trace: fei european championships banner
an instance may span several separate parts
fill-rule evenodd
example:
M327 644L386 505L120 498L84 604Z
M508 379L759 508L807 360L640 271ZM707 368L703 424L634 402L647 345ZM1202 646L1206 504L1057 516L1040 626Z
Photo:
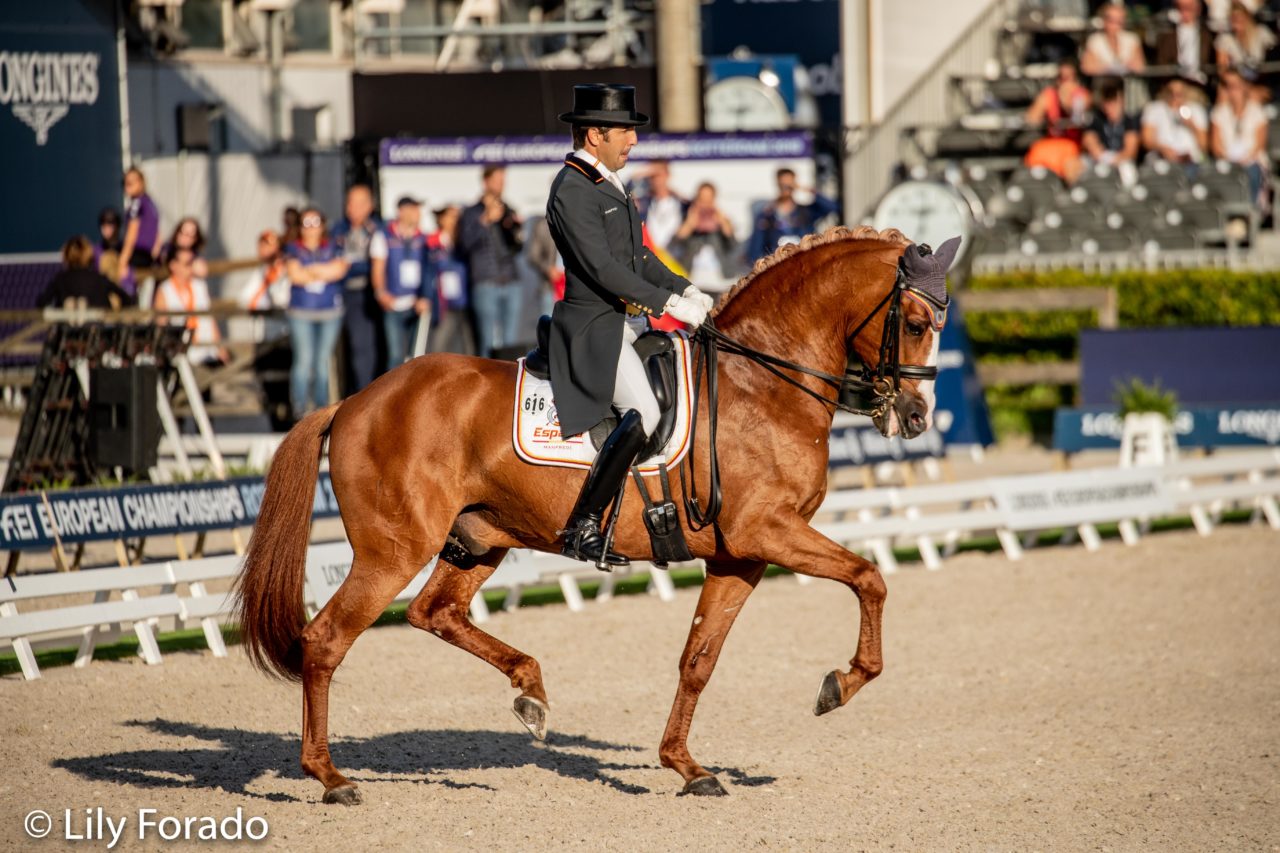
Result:
M66 544L183 533L195 533L253 525L266 487L263 478L245 477L225 480L167 485L152 485L31 493L0 498L0 551L35 550L53 547L56 541ZM322 473L316 486L313 518L337 517L339 508L327 473Z

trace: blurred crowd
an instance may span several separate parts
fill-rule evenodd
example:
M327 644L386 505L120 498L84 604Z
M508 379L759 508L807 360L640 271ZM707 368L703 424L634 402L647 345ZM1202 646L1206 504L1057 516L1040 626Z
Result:
M533 328L526 328L527 270L537 279L538 312L548 314L565 289L563 264L543 217L526 221L504 198L506 169L489 165L479 173L479 198L469 205L449 204L430 210L433 229L425 229L424 200L408 194L396 200L393 219L381 220L371 187L359 183L347 189L343 211L332 220L318 206L286 207L277 227L262 229L256 241L257 268L233 297L243 311L284 313L292 354L288 394L294 417L329 403L333 357L341 349L344 374L337 378L343 394L352 394L415 354L444 351L502 357L518 356L533 340ZM197 218L184 217L166 232L140 169L124 173L124 215L112 208L101 211L97 240L76 235L63 247L63 268L41 296L40 305L110 308L137 305L164 312L208 312L212 306L205 235ZM704 181L688 199L671 189L669 162L655 162L640 168L630 186L649 248L690 280L720 290L762 257L814 230L838 209L833 201L799 186L793 169L778 169L776 197L754 207L750 234L739 236L718 203L716 186ZM211 314L169 318L191 329L188 357L197 364L228 361L219 323Z
M1268 119L1264 107L1272 101L1279 76L1268 72L1277 55L1277 36L1258 19L1261 2L1227 1L1173 0L1170 8L1142 21L1142 36L1132 28L1133 7L1120 3L1105 3L1095 10L1101 28L1085 37L1078 55L1059 56L1056 77L1042 90L1027 112L1027 124L1043 128L1043 135L1026 154L1025 165L1046 167L1070 185L1097 163L1115 167L1127 185L1135 182L1139 160L1144 157L1178 165L1192 180L1209 158L1234 164L1247 171L1253 203L1261 210L1269 210ZM1138 114L1126 104L1126 80L1139 76L1158 85L1153 97ZM1155 74L1156 68L1170 71L1167 75ZM1090 88L1081 76L1093 80Z

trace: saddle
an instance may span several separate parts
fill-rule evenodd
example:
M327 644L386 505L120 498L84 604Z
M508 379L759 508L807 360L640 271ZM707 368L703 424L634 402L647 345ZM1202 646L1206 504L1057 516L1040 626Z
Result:
M643 459L657 454L665 447L672 436L676 423L678 387L675 345L672 338L664 332L652 330L638 337L633 346L641 360L661 413L660 421L654 433L641 451L638 458ZM527 372L540 379L550 380L548 346L551 317L544 314L537 323L536 332L537 346L526 355L524 364ZM618 423L619 414L615 408L613 414L603 419L588 432L597 452Z

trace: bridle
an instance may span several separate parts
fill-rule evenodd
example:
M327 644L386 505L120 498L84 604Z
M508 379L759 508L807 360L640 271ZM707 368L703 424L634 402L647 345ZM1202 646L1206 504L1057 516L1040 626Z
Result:
M865 366L836 375L804 366L750 347L718 330L710 317L693 333L693 340L701 344L695 357L690 446L696 446L697 408L704 374L708 390L709 466L710 493L705 511L699 504L694 480L693 453L687 455L679 470L689 525L695 532L715 523L722 505L716 445L718 388L717 369L719 352L742 356L813 398L838 410L879 419L887 413L901 394L901 380L935 380L939 372L936 366L901 363L900 339L903 298L910 299L925 308L935 334L940 334L946 320L949 297L941 299L909 284L901 258L899 258L894 285L845 340L847 350L871 321L886 310L875 370ZM793 371L819 379L835 392L830 398L783 371ZM845 389L871 397L870 407L852 406L839 399ZM932 251L926 244L917 244L907 248L928 256Z

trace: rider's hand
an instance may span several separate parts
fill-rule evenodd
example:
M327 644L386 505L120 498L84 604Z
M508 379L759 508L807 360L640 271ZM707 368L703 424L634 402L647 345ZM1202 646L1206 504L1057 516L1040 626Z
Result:
M682 295L684 298L696 300L702 305L705 311L709 312L715 307L715 298L699 290L696 286L691 284L684 291Z
M664 312L679 321L685 323L694 328L700 326L706 320L707 312L700 301L673 294L667 301Z

